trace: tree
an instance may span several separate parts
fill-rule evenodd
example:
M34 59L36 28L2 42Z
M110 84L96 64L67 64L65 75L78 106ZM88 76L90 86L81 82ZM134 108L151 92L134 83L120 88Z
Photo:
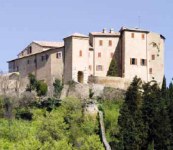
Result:
M61 92L63 88L62 82L58 79L57 78L53 84L54 88L54 96L58 98L60 98Z
M142 82L140 78L135 77L132 82L126 93L126 96L125 101L120 111L120 115L118 121L118 123L120 127L120 133L122 141L121 140L122 146L123 148L127 150L138 150L142 148L143 142L146 137L145 133L145 129L143 124L141 108L142 100L141 88Z
M164 98L166 102L168 97L167 96L167 92L166 79L164 75L162 85L161 92L162 96L161 94L162 98Z
M170 124L168 115L167 108L165 104L165 99L162 98L163 94L163 91L160 91L160 90L159 86L155 83L150 82L145 84L144 83L143 90L144 88L143 97L143 102L142 111L144 123L147 135L147 138L145 144L145 148L154 147L154 149L169 149L170 143L170 132L171 132L170 128Z
M168 88L168 97L170 102L173 101L173 83L171 81Z
M118 76L118 69L116 60L112 59L109 69L107 73L107 76Z

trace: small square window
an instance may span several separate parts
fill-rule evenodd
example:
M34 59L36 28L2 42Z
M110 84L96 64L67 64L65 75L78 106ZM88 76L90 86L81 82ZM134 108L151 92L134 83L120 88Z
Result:
M58 59L61 59L62 57L62 52L58 52L56 55L57 60Z
M155 60L155 55L152 55L151 59L154 60Z
M141 66L146 66L146 59L141 59Z
M79 56L82 57L82 50L79 51Z
M112 46L112 40L109 40L109 46Z
M103 45L103 41L101 40L99 40L99 45L102 46Z
M149 71L150 74L152 74L152 68L150 68Z
M144 41L145 38L145 34L142 34L141 36Z
M89 66L89 70L92 70L92 66L90 64Z
M131 38L134 38L135 34L134 36L134 33L131 33Z
M137 65L137 59L135 58L131 58L130 60L130 64L133 65Z
M97 65L96 68L97 71L102 71L103 70L103 66L101 65Z
M98 55L99 59L101 56L101 52L99 52Z

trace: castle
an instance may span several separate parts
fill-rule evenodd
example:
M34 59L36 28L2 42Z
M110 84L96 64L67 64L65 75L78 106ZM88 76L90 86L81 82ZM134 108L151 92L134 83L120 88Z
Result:
M21 84L24 84L28 77L28 74L31 73L35 75L37 79L46 82L50 87L56 78L61 80L65 83L72 80L83 83L88 83L88 77L107 77L110 66L112 60L114 60L117 67L117 77L124 79L131 82L136 75L146 82L153 80L156 80L160 85L163 79L164 73L164 41L165 39L163 35L144 30L137 28L128 28L122 27L119 32L115 32L112 28L109 32L105 29L101 32L92 32L87 35L76 33L64 38L62 42L54 42L34 41L18 54L18 58L13 60L9 61L9 72L19 72L20 76Z

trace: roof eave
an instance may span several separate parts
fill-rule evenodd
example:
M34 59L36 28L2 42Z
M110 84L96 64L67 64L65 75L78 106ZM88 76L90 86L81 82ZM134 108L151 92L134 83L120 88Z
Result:
M137 30L133 29L121 29L120 32L129 31L136 32L149 33L151 33L149 31L141 30L139 30L135 29Z

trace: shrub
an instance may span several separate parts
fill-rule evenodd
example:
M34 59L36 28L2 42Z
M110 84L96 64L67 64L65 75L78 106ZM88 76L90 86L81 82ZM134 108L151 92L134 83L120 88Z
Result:
M27 86L26 91L30 91L30 92L36 89L37 85L37 81L35 76L34 75L30 73L28 76L29 82L29 84Z
M33 115L30 111L29 109L23 109L25 108L22 109L18 109L16 115L16 116L17 119L30 120L28 121L32 120Z
M42 81L37 81L37 85L36 90L38 96L45 96L47 94L47 90L48 90L47 84Z
M89 98L91 99L93 97L94 93L91 88L90 90L89 88Z
M29 83L27 86L26 91L29 91L30 92L35 90L36 91L38 96L45 96L47 94L47 90L48 90L47 84L42 81L38 81L35 76L36 75L30 74L28 75Z
M58 98L60 97L61 92L63 88L62 82L58 79L57 78L53 84L54 88L54 96Z
M19 100L19 107L26 107L30 106L34 103L36 98L34 94L30 92L26 91L27 92L22 93L22 95L20 99Z

